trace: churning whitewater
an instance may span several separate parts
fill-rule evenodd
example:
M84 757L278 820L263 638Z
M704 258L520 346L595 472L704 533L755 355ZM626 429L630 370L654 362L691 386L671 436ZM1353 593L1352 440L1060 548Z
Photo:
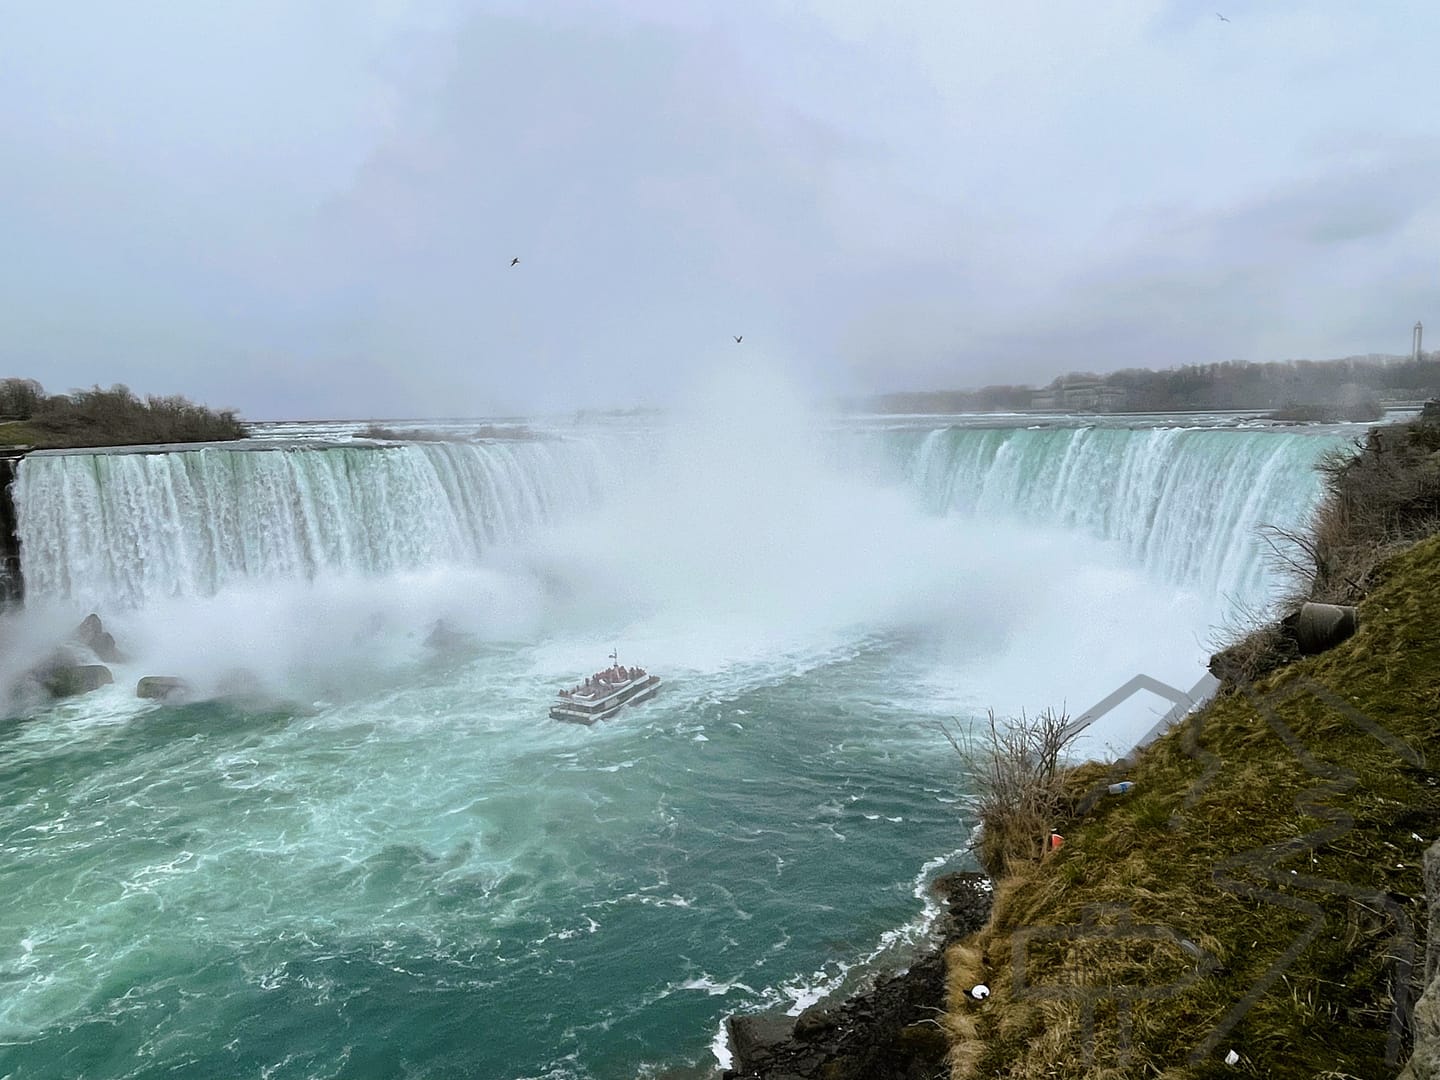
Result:
M0 727L0 984L0 1076L584 1077L711 1074L726 1013L777 1005L795 1010L903 961L934 915L923 885L938 871L965 865L969 821L954 755L936 725L999 711L1091 702L1141 670L1185 687L1202 671L1210 628L1234 602L1259 602L1273 584L1258 529L1301 524L1319 493L1313 465L1344 433L1230 429L1206 424L998 426L915 419L826 424L739 412L714 420L532 425L521 440L371 443L345 432L158 453L45 453L26 458L14 486L28 607L4 622L5 641L39 640L98 610L125 650L111 688L19 714ZM660 696L587 730L544 718L551 698L615 649L666 679ZM184 677L208 700L164 706L134 699L135 680L150 673Z

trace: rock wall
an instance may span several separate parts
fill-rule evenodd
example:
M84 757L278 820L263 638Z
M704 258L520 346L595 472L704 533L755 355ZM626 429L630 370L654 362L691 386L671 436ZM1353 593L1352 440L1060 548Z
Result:
M1415 1006L1412 1018L1414 1049L1411 1059L1400 1075L1400 1080L1440 1080L1440 979L1436 979L1440 972L1440 840L1424 852L1424 878L1429 916L1427 929L1423 992Z
M24 591L12 488L16 470L23 454L0 454L0 608L23 601Z

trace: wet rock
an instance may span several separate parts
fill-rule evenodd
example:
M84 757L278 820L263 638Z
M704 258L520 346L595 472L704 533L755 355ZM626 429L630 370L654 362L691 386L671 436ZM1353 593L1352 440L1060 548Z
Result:
M940 941L935 948L922 952L904 973L879 981L872 990L842 1003L809 1009L792 1025L789 1017L765 1016L732 1017L728 1022L736 1066L724 1075L730 1080L918 1080L947 1074L948 1041L936 1021L946 1007L944 948L983 928L989 917L993 889L988 878L979 873L954 873L937 879L932 888L947 904L938 926ZM792 1038L783 1033L793 1026Z
M993 884L986 875L976 872L954 872L937 878L931 888L946 902L946 908L941 927L941 935L948 939L956 939L968 936L981 930L989 920L993 902Z
M165 676L145 676L137 682L136 693L137 698L166 701L188 698L192 693L190 685L180 678Z
M731 1016L728 1020L729 1034L737 1061L743 1062L752 1067L771 1058L775 1050L789 1040L794 1027L794 1020L788 1016L771 1014Z
M51 696L57 698L75 696L93 691L113 682L113 677L109 669L103 665L58 664L47 669L40 679L43 689Z
M837 1024L837 1017L830 1009L814 1006L801 1014L795 1022L794 1035L797 1039L813 1039L825 1032L833 1030Z
M123 659L112 635L104 629L102 622L97 614L91 612L75 630L74 640L92 651L98 659L105 663L121 663Z
M436 621L425 641L426 646L439 652L446 653L461 652L475 647L475 640L471 635L455 629L442 619Z

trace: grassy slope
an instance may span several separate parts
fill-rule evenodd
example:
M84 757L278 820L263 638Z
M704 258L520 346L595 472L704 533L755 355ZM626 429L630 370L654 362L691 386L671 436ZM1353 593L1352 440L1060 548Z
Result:
M1440 778L1424 762L1440 757L1440 624L1432 609L1440 591L1440 537L1433 537L1384 563L1362 611L1359 634L1327 654L1288 666L1246 691L1221 698L1148 751L1127 775L1137 787L1126 797L1099 796L1090 812L1066 828L1064 849L1000 889L996 918L971 949L951 951L951 1028L959 1077L1380 1077L1393 1075L1408 1049L1398 1029L1396 1003L1412 994L1408 960L1423 968L1425 914L1421 854L1440 834ZM971 1002L963 992L983 979L994 991L984 1005ZM1242 1056L1235 1068L1221 1062L1231 1048ZM1119 778L1090 771L1097 786ZM1197 948L1214 961L1196 962Z
M46 436L42 433L27 423L22 421L0 422L0 447L31 446L38 446L43 448L46 444Z

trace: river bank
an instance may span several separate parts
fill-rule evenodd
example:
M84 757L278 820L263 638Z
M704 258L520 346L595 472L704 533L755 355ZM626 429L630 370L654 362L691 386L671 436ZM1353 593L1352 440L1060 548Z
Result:
M944 1069L950 1045L939 1020L946 1002L945 951L983 928L990 917L992 886L985 874L960 872L942 876L930 886L945 905L936 930L936 941L922 951L904 972L879 980L872 989L837 1004L816 1005L795 1017L774 1013L730 1017L728 1025L736 1065L722 1074L726 1080L914 1080L936 1076Z
M1077 798L1077 812L1058 824L1066 843L1039 862L1015 867L998 888L992 921L967 947L951 947L949 1015L953 1077L1268 1076L1394 1076L1412 1052L1414 1005L1425 984L1426 852L1440 835L1440 735L1432 721L1440 694L1440 635L1431 610L1440 586L1440 537L1433 536L1440 483L1434 428L1424 423L1371 436L1351 459L1326 464L1331 492L1295 550L1311 562L1301 597L1359 603L1356 636L1318 657L1297 657L1276 627L1261 627L1243 643L1244 666L1226 653L1227 692L1127 764L1076 774L1093 792L1122 779L1134 785L1122 798ZM984 980L993 993L980 1003L954 988Z

